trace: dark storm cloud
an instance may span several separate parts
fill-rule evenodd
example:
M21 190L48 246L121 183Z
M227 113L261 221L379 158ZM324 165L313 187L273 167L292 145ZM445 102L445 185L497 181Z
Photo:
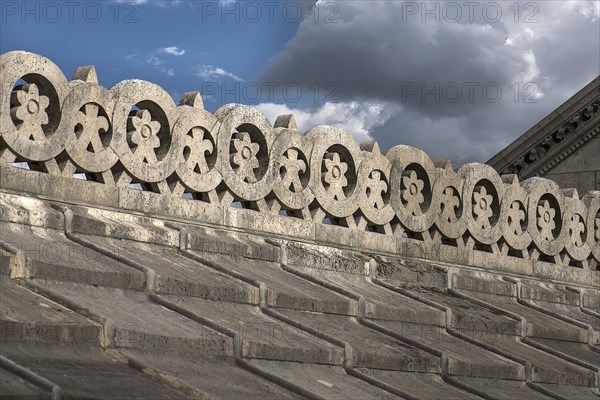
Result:
M370 126L370 133L385 148L399 143L416 144L437 157L445 154L460 162L472 160L484 161L523 132L600 73L598 2L568 2L564 1L530 2L534 6L515 8L514 2L453 2L461 14L461 18L443 2L355 1L339 2L334 19L304 21L293 39L270 62L262 75L264 81L293 81L308 86L317 82L335 82L339 88L337 96L342 102L379 102L387 108L394 107L399 111L381 126ZM328 3L321 0L315 7Z

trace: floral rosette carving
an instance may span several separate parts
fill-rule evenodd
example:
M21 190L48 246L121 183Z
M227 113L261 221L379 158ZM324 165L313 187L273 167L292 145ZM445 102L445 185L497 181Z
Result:
M385 155L392 165L390 177L390 203L403 227L410 232L424 232L432 226L436 218L437 200L433 195L433 184L436 179L436 169L431 159L422 150L404 145L397 145L390 149Z
M325 156L324 163L326 172L322 173L322 178L325 185L327 194L336 200L341 201L347 199L344 190L348 185L348 181L346 177L346 174L348 170L348 164L342 161L341 161L339 153L330 153Z
M600 191L596 191L592 192L589 192L584 195L582 199L587 209L586 223L587 231L587 237L586 241L590 249L593 261L596 265L600 264Z
M265 116L257 110L247 106L237 105L226 105L213 113L221 122L218 129L218 148L220 161L219 169L227 186L234 196L249 201L256 201L261 200L272 190L274 181L273 164L270 157L270 153L275 137L272 126Z
M281 165L284 171L282 181L284 187L294 193L300 192L303 188L300 177L306 172L308 168L307 163L303 159L299 158L299 150L295 148L289 148L282 156L281 161Z
M139 110L129 117L133 129L127 131L127 138L131 145L133 153L143 162L154 162L157 160L155 150L159 148L161 144L158 134L160 130L161 126L160 122L152 119L151 113L147 110Z
M558 254L565 248L566 224L563 224L563 218L564 197L561 190L556 183L550 180L541 178L530 178L521 184L529 192L528 217L528 231L537 247L538 251L547 256L554 256Z
M402 184L404 188L402 191L402 198L405 202L405 207L412 215L417 216L422 215L421 205L423 204L424 200L423 190L424 186L424 181L418 178L416 172L413 170L408 172L408 174L402 177Z
M252 142L249 132L240 132L234 136L232 141L235 149L231 156L231 161L234 166L234 170L237 176L245 182L250 183L254 183L258 181L255 171L261 166L258 159L258 153L260 149L260 144Z
M179 135L173 135L172 128L177 118L177 110L171 96L158 86L149 82L138 80L132 80L119 83L111 88L111 92L115 99L115 106L113 114L114 149L127 172L130 179L120 178L120 185L128 184L131 180L144 183L160 184L160 192L171 191L166 185L166 180L176 169L180 152L182 148L183 137Z
M46 137L43 132L42 125L48 124L49 120L46 110L49 105L49 97L40 94L37 84L27 84L15 92L15 99L17 104L11 108L11 114L21 123L18 128L23 128L22 130L25 134L33 136L34 140L40 140Z
M556 214L556 209L552 208L548 200L543 200L540 205L537 206L537 225L540 231L541 236L543 240L550 241L554 239L553 232L556 226L554 219Z
M358 193L362 190L357 185L357 172L362 160L360 147L348 132L338 128L326 126L320 126L310 130L307 134L308 138L313 141L313 149L310 162L311 170L311 175L315 177L313 190L316 198L325 214L338 218L350 218L359 207L358 200ZM320 214L317 219L321 218Z
M460 167L458 174L462 177L464 184L462 195L465 213L465 218L469 232L474 239L478 242L487 245L491 245L497 242L501 238L502 234L505 229L507 217L506 212L501 206L502 200L505 190L505 184L495 170L491 167L484 164L469 163Z

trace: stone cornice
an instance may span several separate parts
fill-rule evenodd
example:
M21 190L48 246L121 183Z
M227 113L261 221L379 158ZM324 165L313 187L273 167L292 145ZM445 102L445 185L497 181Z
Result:
M293 116L280 116L273 125L257 109L237 104L226 105L213 113L204 110L199 92L184 94L178 106L162 88L149 82L136 80L120 82L108 90L98 85L94 67L80 67L69 82L52 61L29 52L9 52L0 57L0 191L36 196L69 204L80 204L259 233L406 256L530 275L540 274L560 280L590 284L600 276L597 268L600 258L600 192L591 192L580 197L576 191L565 192L549 179L533 178L519 183L517 176L502 176L486 164L465 164L455 171L450 164L436 164L422 150L399 144L382 155L376 142L358 144L348 131L329 126L318 126L305 133L297 132ZM593 114L583 122L595 121L597 110ZM24 162L32 172L16 167Z
M537 124L492 158L487 163L503 174L516 174L521 179L543 175L598 134L598 130L600 126L600 77L598 77Z
M550 161L545 162L544 166L538 169L536 173L527 175L536 176L543 176L576 151L588 142L600 134L600 114L597 114L595 123L589 125L587 130L582 130L577 135L573 135L570 140L559 146L547 157Z

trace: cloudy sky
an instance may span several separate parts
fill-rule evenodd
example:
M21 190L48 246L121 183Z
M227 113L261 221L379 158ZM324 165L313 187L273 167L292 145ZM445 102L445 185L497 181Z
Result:
M198 90L203 94L206 106L211 112L224 104L234 102L256 105L273 121L278 114L293 112L303 132L319 124L339 125L349 131L360 141L375 138L384 149L402 143L422 148L434 158L450 158L457 164L488 159L600 74L600 1L425 1L281 0L162 1L140 0L135 1L75 1L71 2L3 1L0 5L0 51L25 50L48 56L69 76L78 65L96 65L101 84L109 87L122 79L141 78L160 84L176 99L184 92Z

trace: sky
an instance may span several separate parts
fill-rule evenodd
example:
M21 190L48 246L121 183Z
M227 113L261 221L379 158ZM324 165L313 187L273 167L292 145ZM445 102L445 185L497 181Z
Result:
M600 74L600 1L484 1L222 0L20 1L0 1L0 51L25 50L43 55L57 64L68 78L79 65L95 65L101 85L109 87L122 80L136 78L158 83L177 100L184 92L199 91L209 112L229 102L254 105L273 122L278 114L294 113L301 132L322 124L343 127L359 141L376 139L383 150L402 143L424 149L433 159L449 158L456 164L488 160Z

